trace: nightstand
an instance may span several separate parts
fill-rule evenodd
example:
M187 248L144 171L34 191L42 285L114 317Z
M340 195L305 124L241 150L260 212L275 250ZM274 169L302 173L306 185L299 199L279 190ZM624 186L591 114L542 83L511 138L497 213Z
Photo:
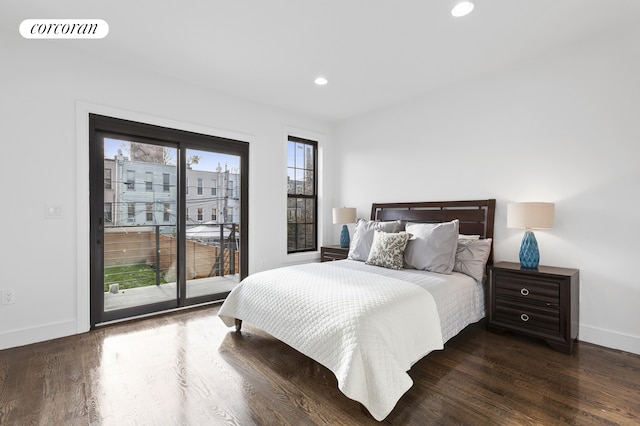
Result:
M502 331L509 330L544 339L553 349L569 354L573 352L573 344L578 335L579 307L579 270L575 269L540 266L536 269L521 269L519 263L501 262L488 267L489 279L487 301L487 328L492 331Z
M321 246L321 262L331 261L338 260L346 259L350 248L343 248L338 245L333 246Z

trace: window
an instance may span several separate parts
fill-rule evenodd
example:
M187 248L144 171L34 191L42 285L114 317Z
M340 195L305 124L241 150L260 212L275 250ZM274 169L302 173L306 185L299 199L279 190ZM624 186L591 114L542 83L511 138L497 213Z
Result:
M127 170L127 177L126 186L128 190L135 190L135 170Z
M317 142L296 137L288 136L288 160L287 171L288 175L287 190L287 252L292 253L318 250L317 249Z
M107 189L111 189L112 187L112 169L109 169L105 167L104 172L104 188Z
M211 214L211 219L212 221L216 221L217 219L217 211L216 209L212 209Z
M217 181L214 179L212 179L211 182L211 195L215 196L216 194Z
M188 196L189 193L189 190L190 180L188 176L186 179L186 183L185 192Z
M170 192L170 174L168 173L163 173L163 192Z
M145 187L146 191L150 192L153 191L153 172L146 172L145 175L146 176L145 181Z
M78 123L84 124L83 116L88 115L89 156L85 157L84 139L78 152L88 161L89 192L81 191L79 200L84 214L84 202L88 195L89 217L82 218L89 226L89 236L81 248L89 246L90 251L83 261L81 273L90 277L90 300L88 304L90 327L125 318L222 300L235 285L248 275L249 229L248 193L249 143L206 134L217 130L200 133L92 114L83 106L77 112ZM196 235L207 227L198 225L209 220L213 209L221 212L218 220L222 222L223 206L235 213L233 226L235 240L217 241L222 229L210 227L207 233ZM216 188L217 195L210 195L210 182L215 181L223 188L232 169L234 174L235 194L239 199L225 199ZM124 280L113 271L122 265L149 270L147 276L129 276ZM147 290L143 299L121 293L128 288L143 286ZM119 285L121 298L115 301L107 291L117 281ZM223 175L217 164L228 165ZM197 170L188 166L200 159ZM223 278L212 285L210 277ZM176 121L160 119L170 125ZM197 245L188 243L197 239ZM188 122L183 127L193 127Z
M113 221L112 211L113 209L113 203L111 202L105 202L104 205L104 221L107 222L112 223Z

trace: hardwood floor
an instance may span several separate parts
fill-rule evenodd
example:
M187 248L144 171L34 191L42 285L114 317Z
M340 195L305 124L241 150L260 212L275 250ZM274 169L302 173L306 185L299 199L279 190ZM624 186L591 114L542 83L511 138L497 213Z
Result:
M379 424L355 402L345 397L337 388L336 379L330 371L266 334L244 323L242 335L226 328L216 315L218 307L214 306L110 326L81 335L0 351L0 425L250 425ZM497 335L487 332L482 322L471 326L447 343L445 350L433 352L413 366L410 372L414 384L383 423L398 425L461 424L477 425L516 424L640 424L640 356L579 342L572 356L553 351L542 342L509 334Z

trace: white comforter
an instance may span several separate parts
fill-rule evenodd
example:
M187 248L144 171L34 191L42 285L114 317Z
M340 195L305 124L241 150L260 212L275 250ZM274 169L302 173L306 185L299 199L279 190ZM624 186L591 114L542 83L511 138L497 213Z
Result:
M305 264L252 274L233 289L218 312L225 325L233 326L236 318L263 330L330 369L337 378L339 388L346 396L363 404L377 420L382 420L389 414L399 399L413 384L407 372L414 363L433 350L442 349L445 341L468 323L469 318L454 326L454 331L445 332L444 337L436 302L428 288L434 288L440 299L446 300L439 284L451 277L455 280L475 283L472 279L413 271L409 273L387 270L352 261ZM419 276L418 285L404 279ZM476 321L482 318L483 312L470 315Z

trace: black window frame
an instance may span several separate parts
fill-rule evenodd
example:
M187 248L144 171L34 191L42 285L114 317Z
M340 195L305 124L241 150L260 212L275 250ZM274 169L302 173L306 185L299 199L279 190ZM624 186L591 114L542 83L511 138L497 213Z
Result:
M187 161L185 154L189 149L201 149L227 155L234 155L240 157L240 218L238 238L242 248L241 255L237 261L240 281L249 275L249 146L248 142L143 123L89 113L89 158L90 192L90 262L91 298L90 325L93 330L98 324L189 306L196 306L225 299L228 290L217 294L193 295L187 294L186 271L187 267L186 230L190 225L185 192ZM132 142L138 140L160 146L179 149L176 161L178 167L176 180L171 179L165 188L178 193L176 210L164 211L177 223L176 236L178 243L176 253L176 299L107 311L104 308L104 228L104 205L106 201L104 183L105 157L103 139L113 137L125 137ZM114 218L124 213L129 216L130 224L145 225L137 222L141 215L143 198L138 200L137 194L131 194L131 198L113 209ZM139 175L133 175L128 186L126 179L113 179L112 184L119 191L133 190L141 193L143 178Z
M312 194L300 194L296 193L297 184L293 186L293 192L290 192L291 187L287 184L287 254L292 254L318 251L318 151L318 142L310 139L289 135L287 141L287 152L289 156L289 143L292 142L298 144L310 145L313 149L313 168L299 167L294 163L293 169L298 170L312 170L313 177ZM313 204L312 218L311 222L301 222L297 221L293 223L289 221L290 214L289 209L290 200L295 200L296 204L300 200L311 200ZM312 244L308 244L302 247L297 246L300 239L299 230L299 225L312 226ZM295 246L292 250L291 241L291 234L292 224L294 233L293 240ZM289 176L289 172L291 168L287 160L287 176ZM305 237L305 241L309 240Z

